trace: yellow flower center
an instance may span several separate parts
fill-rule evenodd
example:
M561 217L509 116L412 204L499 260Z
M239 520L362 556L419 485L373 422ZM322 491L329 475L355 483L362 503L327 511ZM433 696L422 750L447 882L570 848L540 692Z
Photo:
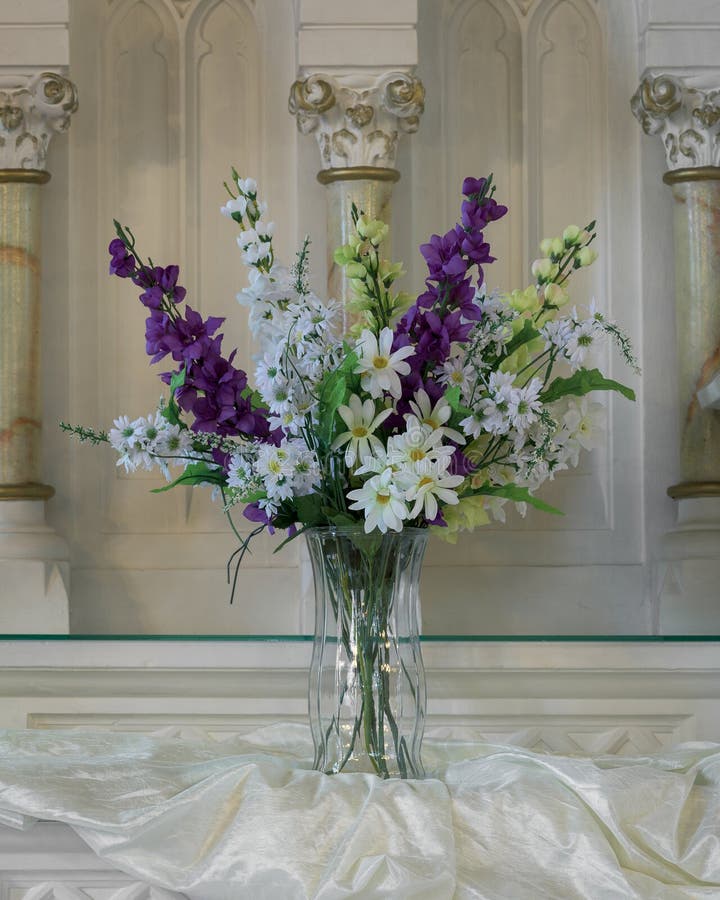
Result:
M422 424L426 424L434 430L438 428L439 424L432 418L429 417L422 420Z
M453 371L451 375L451 380L456 384L461 384L463 380L463 373L458 371Z
M419 461L425 458L426 454L424 450L416 448L410 451L409 456L412 461Z
M376 502L381 505L385 505L389 502L390 498L390 493L377 493L376 498Z
M389 362L388 357L384 356L375 356L373 360L373 365L375 369L383 369L387 367Z
M367 428L363 426L355 426L351 432L354 438L360 439L366 437L368 433Z
M419 481L418 486L418 488L422 488L424 486L429 484L433 484L433 479L430 478L426 476L425 476Z
M271 460L268 465L268 469L274 474L279 474L281 471L281 466L278 460Z

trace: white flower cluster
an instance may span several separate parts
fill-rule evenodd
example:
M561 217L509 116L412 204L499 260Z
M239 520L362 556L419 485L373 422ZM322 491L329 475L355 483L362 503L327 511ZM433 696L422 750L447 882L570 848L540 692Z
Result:
M543 385L539 378L533 378L525 385L521 387L516 385L517 374L503 372L498 370L491 373L486 385L486 394L475 405L472 413L461 421L460 425L468 436L476 439L484 432L496 435L511 435L515 446L521 446L525 441L525 435L537 421L542 407L539 397Z
M411 405L413 412L405 416L406 432L389 437L386 448L376 439L372 442L372 431L386 416L382 412L372 420L372 400L363 402L354 394L350 399L350 407L341 407L341 415L351 430L338 438L336 443L343 444L349 440L353 449L346 452L346 463L349 453L354 461L358 452L360 464L355 473L371 475L360 488L347 492L351 510L362 511L365 516L364 530L367 534L376 528L385 534L388 530L401 531L404 522L422 515L429 521L436 519L439 510L438 501L451 505L459 503L457 489L466 478L461 474L453 475L448 472L456 447L442 442L444 438L464 440L461 435L445 425L451 414L451 409L443 397L434 407L425 391L419 391Z
M195 459L201 458L192 451L192 437L188 430L172 424L158 411L146 417L140 417L131 421L126 415L114 420L114 426L108 433L109 442L120 455L116 465L124 467L127 473L142 467L149 471L157 465L168 479L170 465L185 466Z
M260 507L270 515L274 515L283 501L295 497L304 496L315 491L320 480L320 470L316 454L308 448L302 439L284 439L279 446L263 443L232 454L228 467L228 486L235 489L237 498L244 501L257 499Z
M569 363L571 371L575 372L584 365L589 354L596 350L606 331L603 318L597 313L593 302L590 308L590 316L586 319L581 319L574 307L571 316L550 321L541 328L541 333L546 340L548 348L552 347L560 351L560 356Z
M315 410L318 400L316 388L323 376L338 365L341 359L341 344L335 336L333 326L338 314L338 306L334 303L324 303L313 294L299 295L290 288L277 299L273 295L275 291L266 293L254 310L265 309L265 315L260 321L260 329L265 332L264 353L257 363L255 374L255 382L262 399L271 412L270 422L271 428L281 428L288 436L297 436Z
M545 481L553 479L556 473L578 465L581 449L590 450L596 446L603 432L605 421L605 408L603 404L586 398L568 397L550 405L542 418L538 420L514 446L506 460L509 466L490 467L489 480L494 484L505 484L512 481L515 485L528 487L532 491L537 490ZM474 479L478 484L486 476L482 475Z
M243 229L236 239L242 253L243 262L250 267L265 264L268 268L272 262L272 253L271 244L275 226L273 222L266 222L261 218L267 213L267 203L257 198L257 185L254 179L245 179L237 178L235 183L238 190L238 196L230 198L221 209L222 214L241 222Z

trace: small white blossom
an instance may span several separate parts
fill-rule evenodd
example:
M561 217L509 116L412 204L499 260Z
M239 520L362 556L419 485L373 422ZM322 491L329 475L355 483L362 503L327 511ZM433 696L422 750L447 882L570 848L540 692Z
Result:
M513 428L520 432L526 431L537 419L542 407L539 395L543 385L541 379L533 378L524 388L514 388L511 393L509 413Z
M399 375L408 375L411 367L404 360L415 353L412 347L402 347L392 353L393 331L385 326L377 339L369 329L364 329L356 346L360 354L358 364L354 371L361 376L361 384L373 398L380 398L386 391L398 400L402 393Z
M338 413L349 429L342 433L333 442L332 449L336 450L346 445L345 458L346 465L351 468L357 460L365 462L366 457L379 455L383 450L383 445L374 432L392 413L392 409L386 409L376 415L375 404L372 399L368 399L363 402L358 395L352 394L349 400L349 406L341 405L338 409Z
M439 432L442 436L459 444L465 444L465 438L456 430L445 425L452 415L452 409L443 395L434 406L426 390L422 389L414 394L414 400L410 401L410 407L414 416L419 423ZM411 416L407 415L406 419L410 425Z
M433 521L438 515L438 499L449 505L455 505L460 501L455 489L461 485L465 476L448 474L444 465L425 460L415 465L414 470L406 469L397 474L396 480L406 491L405 497L407 501L415 504L408 515L411 520L422 513L427 520Z
M355 501L349 506L351 510L361 511L365 513L364 532L369 533L377 528L384 534L389 529L398 532L402 530L403 520L407 518L408 510L404 498L403 493L392 480L393 474L390 469L386 469L381 475L376 475L367 480L362 488L351 491L347 495L349 500Z

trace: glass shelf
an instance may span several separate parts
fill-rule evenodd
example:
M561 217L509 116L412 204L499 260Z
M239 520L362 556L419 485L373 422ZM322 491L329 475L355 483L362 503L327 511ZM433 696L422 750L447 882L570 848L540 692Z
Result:
M632 635L552 635L548 634L532 635L433 635L421 636L422 643L457 642L485 643L496 642L525 643L534 642L585 643L621 643L634 642L639 643L720 642L720 635L704 634ZM236 635L211 635L181 634L176 635L124 634L105 634L101 635L81 634L0 634L0 641L95 641L99 642L128 641L179 642L183 641L214 642L261 642L306 643L312 642L314 636L293 634L283 635L250 634Z

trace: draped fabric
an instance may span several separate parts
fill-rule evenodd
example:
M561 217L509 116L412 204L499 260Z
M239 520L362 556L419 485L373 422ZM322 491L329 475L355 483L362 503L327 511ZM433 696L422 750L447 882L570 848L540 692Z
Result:
M141 880L186 894L192 900L334 900L352 897L433 900L667 900L720 897L720 745L690 743L653 756L578 758L536 753L521 748L468 741L426 740L423 759L432 777L420 782L382 781L370 774L327 776L310 770L311 745L306 727L285 723L221 741L104 732L0 731L0 824L28 828L36 818L68 823L100 857Z

